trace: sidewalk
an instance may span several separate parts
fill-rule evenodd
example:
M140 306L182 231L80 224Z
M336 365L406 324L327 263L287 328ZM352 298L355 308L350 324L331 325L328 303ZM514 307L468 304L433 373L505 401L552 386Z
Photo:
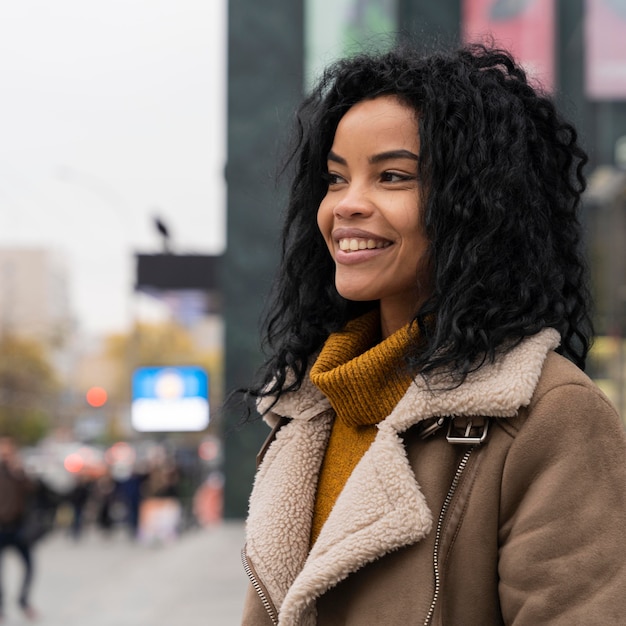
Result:
M59 533L46 539L35 550L35 576L31 603L42 614L36 625L50 626L235 626L239 624L247 580L239 557L244 539L243 522L226 522L214 529L190 531L170 545L148 546L132 543L122 531L108 540L92 529L78 543ZM29 624L16 609L14 600L20 574L20 564L16 556L7 552L3 569L6 603L4 624L14 626Z

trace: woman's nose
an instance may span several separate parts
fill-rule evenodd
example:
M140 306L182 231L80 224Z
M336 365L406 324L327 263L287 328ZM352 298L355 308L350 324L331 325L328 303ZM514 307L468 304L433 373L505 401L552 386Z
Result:
M357 185L350 185L346 190L335 206L334 211L335 216L346 219L352 217L365 216L371 214L373 209L371 200L364 189Z

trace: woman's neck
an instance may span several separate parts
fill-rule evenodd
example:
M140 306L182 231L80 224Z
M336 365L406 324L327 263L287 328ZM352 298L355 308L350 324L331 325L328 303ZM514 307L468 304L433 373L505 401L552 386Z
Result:
M385 339L389 337L401 328L407 325L413 319L415 310L412 306L403 308L386 306L386 302L380 301L380 308L381 338Z

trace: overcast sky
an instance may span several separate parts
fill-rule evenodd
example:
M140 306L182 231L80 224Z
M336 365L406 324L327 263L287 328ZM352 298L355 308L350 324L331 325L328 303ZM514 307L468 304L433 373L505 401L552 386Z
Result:
M176 252L222 253L225 245L224 189L226 80L226 0L23 0L3 2L0 7L0 246L42 246L61 251L67 258L72 304L81 326L90 331L107 332L123 328L130 321L134 252L159 252L161 244L151 219L157 212L171 229Z

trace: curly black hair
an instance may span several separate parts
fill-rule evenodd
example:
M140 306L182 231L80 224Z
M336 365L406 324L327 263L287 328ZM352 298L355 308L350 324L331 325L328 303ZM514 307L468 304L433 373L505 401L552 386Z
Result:
M582 171L587 159L573 126L562 119L549 96L530 84L524 71L506 51L483 45L468 45L451 51L422 54L403 45L389 52L361 55L332 64L298 110L295 146L290 158L293 176L283 231L282 258L266 316L264 344L268 356L256 385L247 390L250 396L279 395L300 386L311 358L331 332L378 303L346 301L334 287L334 265L316 223L316 212L327 190L327 158L339 120L355 102L392 94L417 113L420 141L418 175L423 183L422 220L430 244L427 261L432 275L432 292L412 320L420 326L421 343L410 348L406 359L413 372L426 377L435 371L448 371L456 385L485 362L546 327L556 328L563 338L559 351L583 369L591 338L590 300L578 212L585 181Z

